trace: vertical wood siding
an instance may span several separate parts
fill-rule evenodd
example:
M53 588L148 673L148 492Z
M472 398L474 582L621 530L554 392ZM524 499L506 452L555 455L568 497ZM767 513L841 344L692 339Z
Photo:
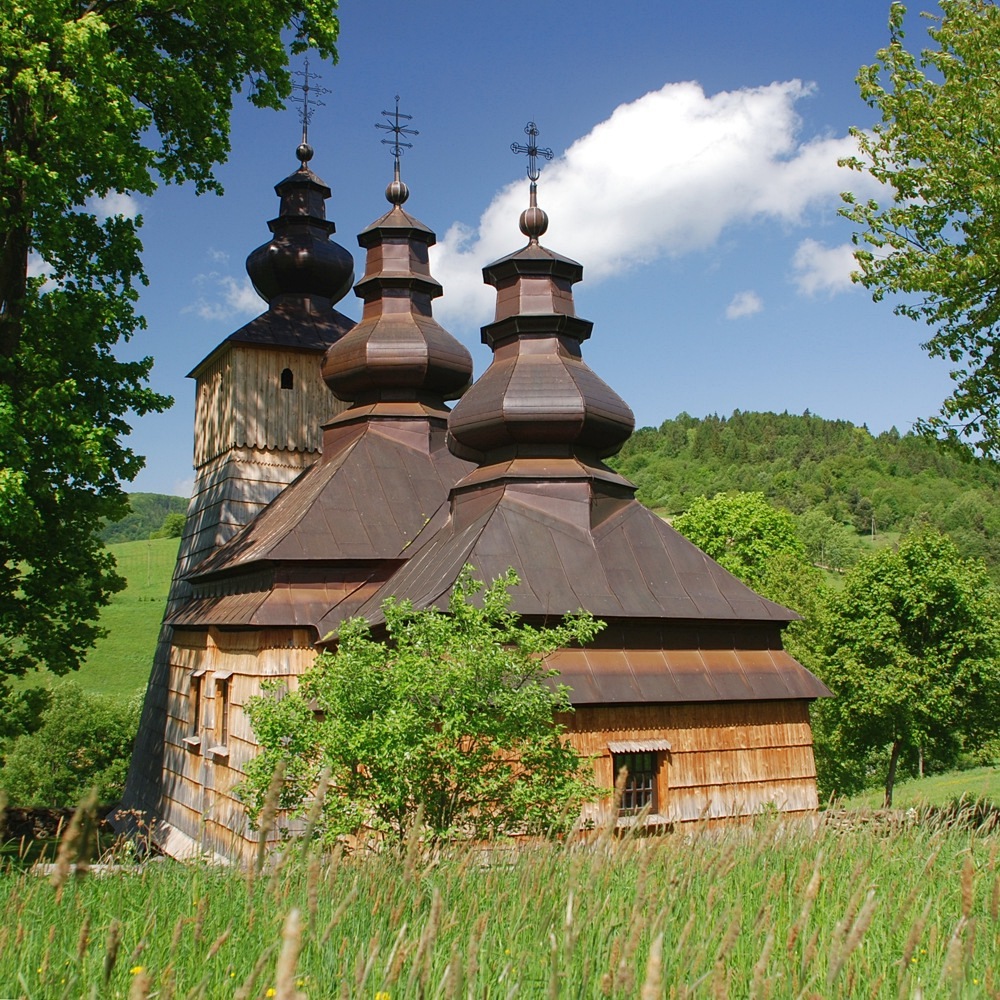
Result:
M236 346L208 366L199 376L196 401L194 461L196 469L232 448L246 447L276 451L319 452L322 444L322 424L345 407L332 394L321 378L322 355L297 351ZM285 369L292 371L292 389L281 389L281 375Z

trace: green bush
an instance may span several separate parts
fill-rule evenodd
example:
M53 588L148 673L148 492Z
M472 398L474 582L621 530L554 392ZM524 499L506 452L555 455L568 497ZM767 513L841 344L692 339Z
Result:
M71 682L53 688L50 704L42 711L40 727L33 732L18 736L6 745L0 783L11 805L19 807L60 807L74 805L88 789L94 786L102 803L115 802L121 794L138 725L140 707L139 700L88 694Z

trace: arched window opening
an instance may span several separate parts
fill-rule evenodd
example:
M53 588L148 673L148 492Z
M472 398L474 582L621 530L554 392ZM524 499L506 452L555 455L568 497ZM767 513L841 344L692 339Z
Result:
M290 368L286 368L281 372L280 381L280 388L290 390L293 388L293 374Z

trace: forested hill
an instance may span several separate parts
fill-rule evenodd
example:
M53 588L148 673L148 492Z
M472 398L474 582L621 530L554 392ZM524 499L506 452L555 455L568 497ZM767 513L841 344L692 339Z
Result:
M162 528L168 514L184 515L188 502L185 498L164 495L145 493L130 493L129 498L129 512L119 521L106 524L100 535L101 539L109 544L150 538L151 534Z
M771 503L799 515L816 510L862 534L905 531L916 518L924 518L951 535L964 555L984 557L996 576L1000 568L1000 464L949 451L922 437L891 431L876 435L847 421L823 419L817 416L735 411L731 416L696 418L683 413L655 428L640 428L611 463L639 487L638 496L643 503L668 515L684 512L694 497L733 490L763 492Z

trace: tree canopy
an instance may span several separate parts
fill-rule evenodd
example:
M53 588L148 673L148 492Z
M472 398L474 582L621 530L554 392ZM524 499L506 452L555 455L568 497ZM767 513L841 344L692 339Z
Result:
M198 191L220 190L211 170L226 157L232 97L249 79L251 100L261 107L278 107L290 88L284 32L293 30L292 52L314 46L322 56L335 58L335 0L239 0L222 4L206 0L179 5L161 0L98 0L84 5L58 0L19 0L0 5L0 648L1 672L22 673L41 662L58 674L74 668L98 635L97 612L123 584L96 536L105 520L113 520L128 509L120 482L133 480L144 460L124 444L129 417L163 409L171 400L148 387L151 359L120 361L114 349L145 325L136 310L139 289L146 281L140 258L139 218L114 210L123 193L151 194L158 181L192 181Z
M848 793L868 782L867 765L873 760L886 760L884 775L886 805L890 805L898 764L912 762L921 751L932 751L937 760L953 761L958 751L996 735L1000 703L1000 596L990 583L982 562L960 559L954 543L935 531L925 530L906 537L896 550L885 548L862 560L847 574L842 591L830 593L813 635L817 670L835 695L816 704L818 763L830 789Z
M375 640L366 621L357 618L342 625L336 650L320 656L292 694L280 687L249 701L247 710L262 753L248 764L245 791L252 817L258 815L279 761L286 768L281 804L291 809L308 807L321 774L329 775L320 830L329 837L372 830L392 841L401 842L420 811L426 828L436 837L470 836L488 837L524 831L542 833L571 825L592 787L581 775L582 759L564 739L553 713L571 711L565 688L558 685L542 659L554 649L593 638L602 625L584 612L566 617L560 625L537 629L526 625L508 609L508 588L518 583L514 571L484 587L466 566L453 591L446 610L416 610L407 602L385 602L386 642Z
M727 492L711 497L697 497L685 513L675 518L672 523L677 530L750 587L762 591L766 590L775 562L786 557L804 564L806 559L805 549L798 536L794 518L788 513L769 504L762 493Z
M887 186L887 199L859 201L847 194L844 214L860 228L855 235L860 280L879 301L887 295L901 295L895 311L936 328L924 349L950 363L955 387L937 415L925 421L926 428L953 440L965 440L989 454L1000 451L1000 361L996 352L1000 306L1000 67L1000 8L986 0L940 0L941 16L933 18L929 33L933 45L916 53L905 47L905 5L892 3L889 23L890 41L858 75L861 97L882 116L871 131L853 129L860 153L844 162Z

